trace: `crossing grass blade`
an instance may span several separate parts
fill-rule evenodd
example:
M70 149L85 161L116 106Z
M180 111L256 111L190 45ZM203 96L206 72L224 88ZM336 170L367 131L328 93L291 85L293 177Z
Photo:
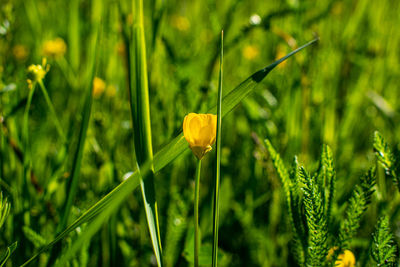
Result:
M215 267L217 266L218 250L218 237L219 215L219 201L220 179L220 173L221 151L221 134L222 120L221 116L222 110L222 96L223 74L223 30L221 33L220 62L219 79L218 93L217 108L217 122L216 145L216 168L215 183L214 196L213 219L213 236L212 259L212 266Z
M96 203L57 236L54 240L42 248L32 257L20 267L26 266L33 261L42 253L48 250L58 242L64 238L77 227L94 219L93 221L86 226L84 231L66 252L61 260L63 261L67 260L75 254L73 252L78 250L83 244L85 240L89 240L101 226L111 216L112 211L116 211L123 202L140 184L140 174L136 172L130 175L109 193ZM267 75L274 68L288 58L306 47L318 41L315 39L292 52L268 66L255 73L249 77L222 99L221 119L228 114L240 101L256 88L256 87ZM140 171L144 180L150 169L152 163L155 171L159 171L174 160L188 149L187 144L182 134L180 134L161 150L155 154L153 162L148 162L141 167ZM210 110L215 110L215 107Z
M318 38L307 43L262 69L256 72L245 80L225 96L222 101L222 107L221 116L222 118L235 108L245 97L253 91L256 87L274 68L287 59L303 49L317 42ZM167 165L167 164L180 155L186 150L188 149L187 143L184 138L182 133L175 138L154 156L154 167L156 172L160 170ZM215 113L218 108L215 106L209 110L209 113Z
M5 254L0 262L0 267L4 266L4 263L5 265L7 261L10 257L17 247L17 242L14 242L13 244L8 247L6 252L5 253Z

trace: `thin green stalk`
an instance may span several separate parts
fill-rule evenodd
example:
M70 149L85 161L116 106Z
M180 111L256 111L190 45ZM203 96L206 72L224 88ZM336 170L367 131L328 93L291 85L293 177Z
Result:
M40 87L45 98L45 100L48 106L51 113L52 118L54 122L58 133L62 139L63 143L67 142L66 141L66 139L60 123L57 117L56 112L53 105L51 100L45 87L42 80L39 80L38 83Z
M215 267L217 266L218 241L219 212L219 202L220 180L220 172L221 150L221 135L222 113L222 92L223 70L223 31L221 31L221 36L220 59L219 82L218 92L217 109L217 118L216 153L216 166L215 187L214 196L213 219L214 223L213 224L213 243L212 262L212 266Z
M28 97L24 112L23 121L23 142L24 150L26 154L24 165L27 159L31 160L30 159L30 152L28 153L26 153L26 151L29 151L28 142L29 144L29 137L28 124L29 112L31 105L32 99L34 94L35 88L36 83L34 83L33 82L32 87L29 91Z
M79 15L80 7L80 0L70 0L70 6L69 21L68 34L69 48L68 50L70 62L74 72L78 72L80 61L80 53L81 49L80 42L80 13ZM64 57L62 61L66 61ZM76 80L74 78L74 83Z
M199 158L197 161L197 166L195 180L194 204L194 217L195 231L194 236L195 234L194 255L194 266L197 267L199 266L199 259L198 261L199 255L200 246L199 231L199 190L200 184L199 186L200 181L201 165L201 161Z

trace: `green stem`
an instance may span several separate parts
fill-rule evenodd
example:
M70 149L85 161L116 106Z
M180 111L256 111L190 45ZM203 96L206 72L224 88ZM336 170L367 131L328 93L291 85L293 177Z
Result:
M24 152L29 151L26 155L24 165L29 157L29 161L30 159L30 151L28 143L29 143L29 135L28 124L29 112L31 105L32 100L35 89L35 83L34 83L29 91L27 102L25 108L23 120L23 140Z
M202 160L198 159L197 164L196 174L195 183L194 205L194 214L195 234L194 255L194 266L197 267L199 266L198 261L199 252L200 248L199 231L199 187L201 168L201 161Z
M215 267L217 266L218 241L218 236L219 214L219 202L220 180L220 172L221 150L221 135L222 113L222 91L223 69L223 30L221 33L220 62L219 79L218 95L217 106L217 121L216 144L216 166L215 187L214 196L213 219L213 243L212 262L212 266Z
M39 80L38 83L39 84L45 98L45 100L49 108L58 133L62 139L63 143L65 143L66 139L64 134L60 123L57 117L56 112L53 105L51 100L45 87L42 80Z

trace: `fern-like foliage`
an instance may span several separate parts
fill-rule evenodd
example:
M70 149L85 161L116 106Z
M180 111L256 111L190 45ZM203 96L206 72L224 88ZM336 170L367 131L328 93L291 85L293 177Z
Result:
M321 189L316 180L317 175L314 177L310 176L304 168L300 166L300 178L303 184L302 188L304 192L303 200L307 222L308 230L308 245L306 263L307 266L322 266L325 262L328 251L327 241L328 235L328 229L323 198L321 193Z
M302 201L300 192L299 187L300 189L299 180L300 182L299 173L299 166L298 161L295 155L292 165L291 170L289 174L290 180L290 189L292 220L292 226L294 234L293 239L292 246L293 244L292 250L296 260L300 266L304 265L305 261L306 254L304 248L307 247L307 238L305 228L303 223L294 223L297 222L302 222Z
M384 216L378 221L375 232L373 235L373 243L371 253L372 257L377 264L377 266L397 266L398 259L397 258L398 248L393 236L390 230L389 224L389 220L387 216Z
M11 207L6 198L3 198L3 195L1 191L0 193L0 228L1 228L5 221L9 213Z
M336 174L333 161L333 157L331 149L328 145L324 145L322 149L319 168L318 173L319 184L323 190L322 191L325 208L326 215L327 219L327 223L329 224L331 215L332 205L333 200L335 193Z
M281 179L286 196L289 200L290 202L290 192L291 182L289 177L289 173L279 154L276 151L268 139L265 140L266 147L270 155L279 177Z
M375 168L371 168L361 179L361 185L356 185L352 195L348 201L348 205L346 209L346 218L342 222L340 226L339 237L339 245L340 249L345 249L349 248L349 243L356 233L359 227L362 216L366 210L367 206L370 202L371 196L374 191L375 179L376 175Z
M32 229L27 226L23 226L22 230L23 230L24 233L26 238L32 242L34 244L35 248L39 248L47 244L47 242L44 237L43 237Z
M292 245L293 251L295 258L300 266L303 266L305 262L305 252L304 248L307 247L307 240L305 237L305 231L302 223L297 223L302 221L301 214L301 199L298 190L298 182L299 178L298 165L297 158L295 157L292 165L292 169L290 173L288 171L280 156L276 151L272 145L269 140L265 140L265 144L268 151L272 160L274 166L282 183L282 185L286 198L286 204L288 208L288 217L292 228L293 236L293 240Z
M377 130L374 134L374 149L378 160L385 170L386 174L391 177L400 192L400 154L398 151L394 152L391 149L388 144L382 136Z

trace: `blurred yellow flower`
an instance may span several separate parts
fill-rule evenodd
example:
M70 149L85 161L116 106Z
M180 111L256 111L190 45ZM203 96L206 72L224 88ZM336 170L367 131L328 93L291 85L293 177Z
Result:
M93 81L93 95L95 98L99 98L101 96L104 91L106 87L106 84L101 78L95 77Z
M29 53L29 52L26 46L18 44L13 47L12 51L15 58L20 61L24 61L27 57Z
M242 51L244 58L248 60L252 60L256 58L259 54L259 50L257 46L253 45L246 45L243 49Z
M203 114L189 113L184 119L183 126L183 130L184 136L188 143L192 151L198 159L202 159L206 153L212 150L212 146L215 142L216 136L216 132L217 116L212 114Z
M44 80L43 79L49 70L51 66L47 65L47 61L46 58L43 58L42 60L42 64L40 65L35 65L33 64L29 66L27 70L28 72L27 77L28 75L28 79L27 80L29 88L31 88L33 82L38 82L42 80Z
M349 250L344 250L344 252L338 256L338 258L335 262L335 267L354 267L356 263L356 260L354 254ZM330 249L327 256L327 259L330 260L334 253L338 248L336 247L334 247Z
M57 38L53 40L49 40L44 43L42 49L44 55L50 57L59 57L64 55L66 51L67 47L66 44L62 38Z

